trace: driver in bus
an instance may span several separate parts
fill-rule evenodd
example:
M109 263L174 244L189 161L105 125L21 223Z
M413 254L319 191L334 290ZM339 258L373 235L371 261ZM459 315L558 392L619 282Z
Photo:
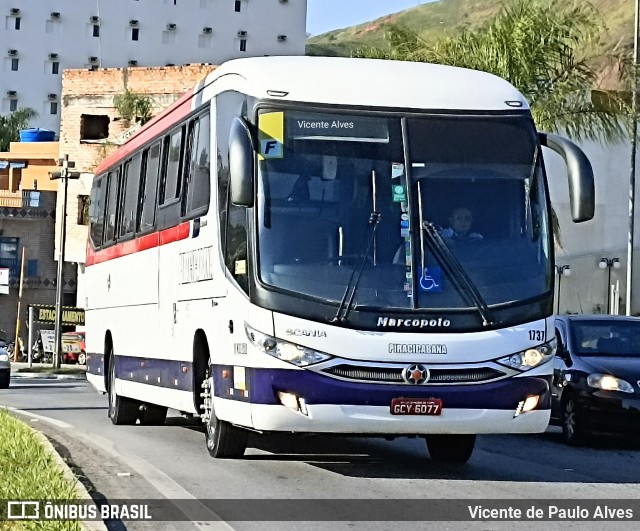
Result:
M473 222L473 216L471 210L465 207L460 206L453 210L449 218L449 227L442 229L440 233L443 238L464 241L480 240L484 237L477 232L471 231L471 226Z

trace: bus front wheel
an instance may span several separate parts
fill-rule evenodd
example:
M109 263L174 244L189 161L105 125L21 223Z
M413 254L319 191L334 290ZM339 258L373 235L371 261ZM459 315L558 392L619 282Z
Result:
M139 402L130 398L119 396L115 389L115 361L112 355L109 365L109 377L108 400L109 404L108 411L108 415L114 425L132 425L136 423L139 413Z
M213 410L213 379L210 375L210 367L202 384L203 394L202 417L206 427L206 441L207 449L210 455L215 458L239 458L243 456L247 447L248 437L248 433L245 429L238 428L227 422L218 419Z
M475 445L476 435L450 435L428 435L425 437L427 446L431 459L436 462L459 463L466 463L471 456Z

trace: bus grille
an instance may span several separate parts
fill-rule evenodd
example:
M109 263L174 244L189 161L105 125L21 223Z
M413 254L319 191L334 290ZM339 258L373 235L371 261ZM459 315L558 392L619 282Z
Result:
M331 376L364 382L393 383L406 383L402 376L404 367L394 367L388 368L364 366L355 366L343 364L325 368L321 371ZM434 368L430 370L429 384L454 384L475 383L496 380L507 375L503 372L494 368L484 367L473 367L456 369Z

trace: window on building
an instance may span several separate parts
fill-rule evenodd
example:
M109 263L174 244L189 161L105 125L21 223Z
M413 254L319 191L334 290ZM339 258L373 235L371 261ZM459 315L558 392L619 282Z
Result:
M235 12L241 12L241 4L242 4L241 0L235 0Z
M51 73L55 75L58 75L59 73L59 69L60 63L57 61L53 61L51 64Z
M136 41L140 40L139 39L139 28L132 28L131 31L131 40Z
M81 114L80 140L96 140L108 138L109 132L109 126L110 120L107 115L93 115Z
M98 24L94 24L92 29L92 33L93 37L99 37L100 35L100 27Z
M211 35L205 34L203 34L198 36L198 47L201 48L212 48L213 46L213 40Z
M9 100L9 108L10 112L13 112L17 110L18 108L18 100L14 98Z
M59 114L58 113L58 102L50 102L50 108L49 110L50 114L55 115Z
M246 52L247 48L247 40L245 39L240 39L240 51L242 52Z
M17 58L12 58L11 61L11 70L14 71L18 71L19 69L19 59Z
M176 43L176 31L163 31L162 34L162 44L166 44L173 45Z
M18 238L12 237L0 237L0 267L10 268L10 276L18 276L19 272L18 253Z
M89 225L89 211L90 201L88 195L77 195L78 206L77 225Z
M38 260L36 259L28 259L26 265L26 276L29 277L37 277L38 275Z
M21 26L21 17L15 17L15 21L14 26L15 30L20 30Z

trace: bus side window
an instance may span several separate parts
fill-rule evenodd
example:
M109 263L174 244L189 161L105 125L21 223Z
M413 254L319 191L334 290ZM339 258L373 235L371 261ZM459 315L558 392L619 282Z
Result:
M139 153L125 163L122 180L122 193L120 219L120 226L119 233L120 237L131 235L135 231L140 180L140 173L142 157Z
M209 115L206 114L195 119L190 123L187 143L188 147L185 165L183 208L182 216L197 213L205 213L209 206L210 194L210 136L209 132L210 124Z
M144 155L145 159L144 168L144 173L142 179L141 203L140 207L139 226L139 232L145 232L153 228L155 222L156 202L157 191L160 162L161 145L158 141L145 151Z
M108 176L107 201L105 218L104 241L105 244L115 241L116 231L116 227L118 199L118 184L121 171L121 168L117 168L110 172Z
M95 180L90 197L89 213L90 231L90 237L94 248L98 248L102 245L102 241L104 225L104 213L107 177L101 176Z
M165 140L166 151L163 154L163 169L160 202L161 206L167 204L179 197L180 185L180 174L182 169L185 126L183 126L171 133Z

